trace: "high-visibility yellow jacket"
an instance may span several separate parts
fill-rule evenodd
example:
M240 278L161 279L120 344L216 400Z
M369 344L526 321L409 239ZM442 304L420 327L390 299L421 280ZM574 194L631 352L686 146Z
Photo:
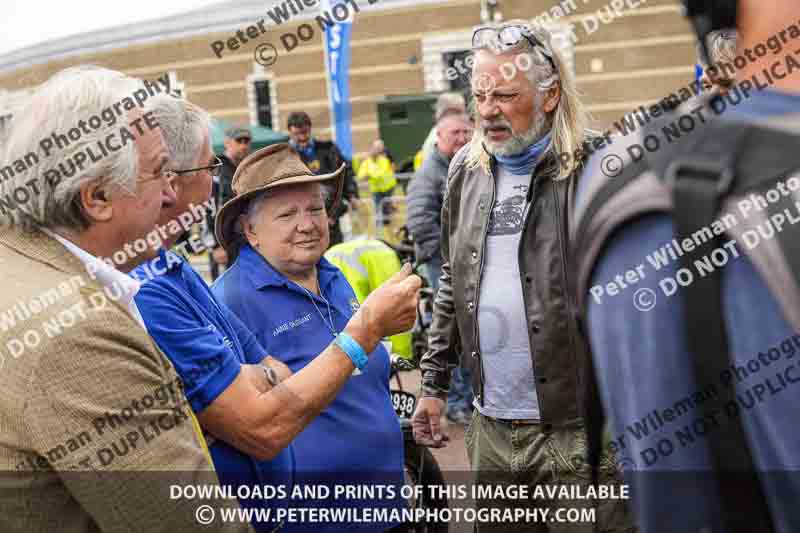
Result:
M369 294L401 269L401 263L396 253L383 242L376 240L352 240L331 247L325 254L325 258L339 268L352 287L359 302L363 302ZM392 344L392 352L410 360L412 354L412 340L410 331L390 337Z
M424 155L422 150L421 150L416 153L416 154L413 161L413 167L414 171L417 171L422 165L424 159Z
M359 179L368 178L370 193L382 193L390 191L398 184L394 174L390 160L384 154L375 159L369 158L363 160L359 166L357 177Z

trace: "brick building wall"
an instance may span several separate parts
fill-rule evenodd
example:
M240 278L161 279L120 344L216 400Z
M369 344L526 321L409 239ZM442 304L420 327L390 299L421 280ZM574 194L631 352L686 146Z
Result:
M192 33L165 31L145 42L125 43L125 32L120 32L120 46L101 50L90 47L65 57L48 59L32 66L4 67L0 56L0 118L4 113L2 89L11 92L28 90L62 68L83 63L93 63L151 80L171 71L189 99L207 109L216 117L251 124L255 119L255 81L269 79L273 127L284 130L286 118L292 110L305 110L314 117L316 135L330 137L330 121L321 32L313 20L296 19L272 29L266 34L217 59L209 43L228 36L267 15L264 9L259 17L245 17L225 31L207 31L193 27ZM520 18L530 19L561 6L566 15L557 22L574 25L577 40L571 50L578 87L595 119L594 126L602 129L635 107L656 101L692 81L695 53L694 40L689 25L681 16L678 0L628 0L622 15L604 23L596 13L611 0L582 0L555 2L551 0L500 0L500 10L505 20ZM379 1L357 14L352 33L351 90L354 149L363 154L378 135L377 100L387 95L411 94L443 89L441 51L468 48L471 29L480 23L480 0L462 0L413 2L398 0ZM301 23L310 23L316 30L313 38L287 53L283 51L279 35L296 30ZM255 63L253 54L257 44L272 42L281 52L275 64L265 68Z

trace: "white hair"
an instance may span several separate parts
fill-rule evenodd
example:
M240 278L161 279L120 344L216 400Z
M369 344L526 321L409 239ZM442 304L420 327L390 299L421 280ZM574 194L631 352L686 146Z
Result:
M246 207L241 214L246 218L248 224L252 226L256 225L263 206L270 197L274 195L275 189L267 189L257 194L251 199L248 202Z
M262 209L265 203L281 189L279 188L271 188L260 192L255 195L250 199L246 201L247 203L240 215L240 220L235 224L234 233L241 235L246 240L244 236L244 229L241 224L241 217L244 217L247 224L254 226L258 224ZM321 182L311 182L310 185L317 185L322 199L326 206L334 193Z
M462 94L455 92L445 92L438 97L435 108L435 121L437 122L443 118L447 114L452 112L459 113L463 113L466 109L466 105L464 97Z
M590 118L579 98L574 79L561 56L559 51L552 47L550 31L539 25L522 20L511 20L502 25L517 23L526 26L544 47L531 47L527 40L523 39L519 46L509 51L513 56L526 54L532 67L524 69L528 78L538 90L536 110L543 115L535 118L529 131L517 134L514 142L528 146L538 140L549 130L552 134L550 141L544 152L552 156L550 160L552 164L542 172L553 179L566 179L578 169L582 162L571 157L565 164L559 154L575 154L582 146ZM480 127L477 126L468 150L467 163L469 168L482 167L488 171L490 164L490 159L484 147L485 139ZM541 110L544 93L556 87L559 87L559 102L554 110L545 116ZM481 120L473 99L471 107L475 117L475 125L479 126ZM488 45L473 49L474 52L484 50L495 53ZM547 57L552 58L552 65Z
M738 33L735 29L726 29L722 30L717 30L710 32L706 39L708 46L710 64L704 65L707 67L724 64L732 64L736 58L736 53ZM700 52L700 46L698 43L698 56L702 61L702 54Z
M138 172L136 143L129 142L116 151L110 151L95 163L77 165L73 158L89 149L99 154L98 145L114 131L119 136L119 128L128 122L127 115L118 103L144 87L141 81L118 72L90 65L82 65L60 71L36 89L27 102L14 117L1 159L4 173L0 178L0 199L7 199L22 190L34 188L27 201L17 203L13 209L6 209L5 217L0 211L0 225L14 225L28 230L36 227L53 228L65 228L77 231L84 231L91 224L80 205L80 186L95 180L103 179L104 184L117 185L128 191L135 191ZM83 131L77 140L70 140L67 146L46 150L40 145L44 140L55 135L65 136L83 122L95 117L102 117L105 124L89 132ZM108 112L116 104L118 113ZM57 171L60 181L51 178ZM143 106L142 112L146 112L148 106ZM12 164L15 172L8 171Z
M168 95L158 95L153 99L151 108L154 116L164 137L170 160L169 167L172 171L193 168L198 162L197 160L204 147L202 143L207 142L206 146L211 147L210 130L210 115L200 107L184 99Z
M731 81L735 79L736 68L734 65L737 54L737 44L738 34L736 29L724 29L710 32L706 39L708 45L709 63L706 63L701 52L701 46L698 42L698 57L703 67L710 73L715 72L717 77L721 80Z

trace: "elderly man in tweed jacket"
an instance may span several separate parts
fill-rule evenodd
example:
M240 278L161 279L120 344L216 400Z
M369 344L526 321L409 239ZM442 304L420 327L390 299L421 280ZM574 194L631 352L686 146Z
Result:
M218 480L173 366L148 337L132 297L139 285L124 273L155 254L161 232L154 231L162 205L172 205L176 195L161 170L168 161L162 135L147 108L163 87L156 83L141 83L116 72L94 67L77 67L60 72L39 88L16 116L0 162L0 259L4 285L0 298L0 531L49 532L113 532L190 531L213 516L207 510L195 513L205 501L171 497L170 485L216 485ZM249 531L245 521L237 524L214 523L211 528L221 531ZM238 506L235 499L211 501L215 509Z

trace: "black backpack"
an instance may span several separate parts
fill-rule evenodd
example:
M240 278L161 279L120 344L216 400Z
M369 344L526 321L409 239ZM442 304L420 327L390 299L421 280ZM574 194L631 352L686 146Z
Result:
M576 217L572 233L572 265L576 283L576 298L581 323L585 324L586 296L595 263L615 231L638 218L653 213L670 213L675 223L676 239L681 242L719 219L724 201L754 192L764 193L800 169L800 138L784 131L731 120L716 114L720 96L702 99L705 121L688 133L674 129L683 116L680 108L647 126L642 133L643 139L652 134L661 139L660 148L648 154L645 149L626 165L617 177L607 178L593 190ZM774 530L766 501L740 419L735 418L707 435L712 461L723 508L723 519L728 531L748 533ZM694 261L706 258L722 245L723 238L736 240L739 251L748 256L767 283L788 321L800 332L800 224L785 224L775 237L752 248L740 244L747 225L741 223L679 257L681 267L690 268ZM721 303L721 267L701 277L695 275L692 283L684 288L687 340L691 352L695 377L700 387L714 382L723 370L731 365ZM596 480L601 448L604 419L591 360L585 377L587 430L589 442L589 460ZM772 217L788 208L798 211L794 196L790 194L767 206L763 215ZM704 402L699 408L704 416L734 397L734 387L721 389L717 401Z

